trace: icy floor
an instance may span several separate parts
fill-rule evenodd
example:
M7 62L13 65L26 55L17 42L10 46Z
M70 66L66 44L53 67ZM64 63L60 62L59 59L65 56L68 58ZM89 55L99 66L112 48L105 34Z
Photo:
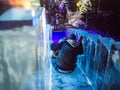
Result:
M64 74L57 72L54 68L53 66L52 69L52 77L51 81L52 79L52 83L51 86L52 84L51 88L52 86L51 90L93 90L93 88L90 84L88 80L83 72L79 66L77 66L73 72L69 74Z

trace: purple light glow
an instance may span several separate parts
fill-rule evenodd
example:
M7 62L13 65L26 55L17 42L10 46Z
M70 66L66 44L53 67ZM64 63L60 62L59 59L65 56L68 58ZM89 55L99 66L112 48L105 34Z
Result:
M63 8L63 6L61 4L59 7L59 11L62 12Z
M62 38L66 37L66 33L64 32L52 32L52 39L54 43L58 43L58 41Z

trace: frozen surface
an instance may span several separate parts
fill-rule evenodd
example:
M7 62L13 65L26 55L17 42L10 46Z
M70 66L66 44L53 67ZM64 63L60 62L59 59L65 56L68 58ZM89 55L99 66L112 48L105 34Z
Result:
M0 16L0 21L12 21L25 20L31 20L32 18L31 10L28 10L18 7L14 8L11 8L9 9L1 15Z
M17 28L13 29L14 31L8 30L10 31L0 31L0 90L42 90L40 89L47 90L119 90L120 86L120 58L115 58L117 54L120 57L120 43L115 41L110 38L102 37L99 35L95 33L94 34L83 30L72 28L68 28L67 32L60 32L60 34L58 31L56 37L53 38L52 37L49 33L55 35L56 33L53 33L49 30L50 26L47 26L47 32L45 33L41 32L44 31L41 27L42 27L40 23L36 28L25 26L21 28ZM56 72L54 68L52 67L50 63L50 59L49 40L52 38L56 43L61 38L69 35L70 33L74 33L78 36L77 37L83 36L83 49L84 54L78 57L77 64L77 68L70 74L63 74ZM6 19L4 20L9 20L9 17L13 20L22 20L23 18L30 19L31 17L27 18L22 16L22 14L18 14L20 18L17 18L17 16L12 18L8 16L5 11L4 17L0 20ZM118 48L117 53L110 47L113 42ZM13 12L17 9L11 9L9 13ZM35 30L39 30L37 32L37 38ZM44 21L41 20L39 23ZM20 9L19 7L18 10Z
M64 74L57 72L53 66L52 67L52 73L51 78L52 76L51 81L51 89L54 90L62 90L60 89L65 90L93 90L93 88L87 79L86 75L84 73L79 66L78 64L76 68L72 73L68 74Z
M98 34L85 31L86 30L71 28L67 28L67 32L68 34L73 33L75 33L79 39L80 36L83 36L83 48L84 52L83 57L82 59L79 59L79 64L89 79L93 86L95 90L119 90L120 86L120 42L118 41L116 41L109 37L104 37ZM114 48L112 47L113 43L115 45ZM115 76L118 75L117 77Z
M0 31L0 90L44 90L49 90L49 77L50 77L49 73L50 69L49 67L50 63L49 62L50 56L48 52L50 52L49 45L49 41L51 38L51 30L49 25L46 25L45 20L45 15L44 8L41 8L37 11L40 11L36 17L34 26L26 26L14 28L8 30L4 30ZM11 9L4 13L2 13L6 15L1 16L2 20L4 19L4 21L8 20L12 21L17 20L24 20L31 19L31 17L30 13L25 10L25 12L23 9L19 8L13 8ZM9 17L8 14L9 14L16 17ZM19 14L17 18L17 13ZM28 16L26 15L29 14ZM29 16L30 14L30 18Z
M28 78L30 77L35 73L36 69L36 61L35 46L36 48L35 39L35 35L33 35L29 33L25 33L21 31L13 31L10 30L6 31L0 31L0 90L24 90L26 87L26 83ZM24 28L27 29L29 28Z

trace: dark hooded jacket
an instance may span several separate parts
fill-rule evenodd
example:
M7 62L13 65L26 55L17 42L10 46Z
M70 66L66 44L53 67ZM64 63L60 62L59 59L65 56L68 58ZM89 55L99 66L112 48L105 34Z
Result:
M74 40L70 39L68 39L58 44L54 44L54 42L51 46L51 50L56 51L56 50L60 50L57 57L56 56L57 62L57 67L62 70L67 70L65 71L69 70L73 70L74 69L76 65L76 60L78 59L76 59L78 54L82 54L83 53L82 44L83 43L79 43Z

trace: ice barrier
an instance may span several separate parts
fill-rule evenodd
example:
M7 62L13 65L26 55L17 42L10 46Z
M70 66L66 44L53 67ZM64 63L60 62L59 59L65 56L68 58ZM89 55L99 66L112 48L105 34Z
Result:
M29 33L27 33L20 31L13 31L9 30L7 31L0 31L0 90L23 90L27 87L25 86L26 84L27 78L28 78L35 73L36 57L35 52L36 44L35 46L35 41L36 37L33 35ZM19 28L22 29L24 28ZM26 29L28 29L27 27ZM30 31L30 28L29 29Z
M51 29L49 25L46 25L45 14L45 9L41 7L40 7L37 12L35 17L33 19L33 26L25 25L23 23L21 27L19 27L13 28L9 30L6 30L0 31L0 90L49 90L49 86L50 70L50 65L49 61L50 61L49 41L51 38L52 34ZM17 12L16 10L11 12L15 14L19 11L19 8L17 8ZM13 21L14 23L14 19L12 17ZM20 14L23 15L25 14ZM24 19L19 19L22 20Z
M88 77L91 83L95 89L96 90L118 90L120 87L120 42L118 42L114 40L111 38L106 37L102 37L101 35L95 33L91 33L80 29L68 28L66 33L75 33L78 39L81 36L83 36L83 43L82 41L84 53L82 56L82 59L80 56L78 60L79 64L82 68L85 73Z

